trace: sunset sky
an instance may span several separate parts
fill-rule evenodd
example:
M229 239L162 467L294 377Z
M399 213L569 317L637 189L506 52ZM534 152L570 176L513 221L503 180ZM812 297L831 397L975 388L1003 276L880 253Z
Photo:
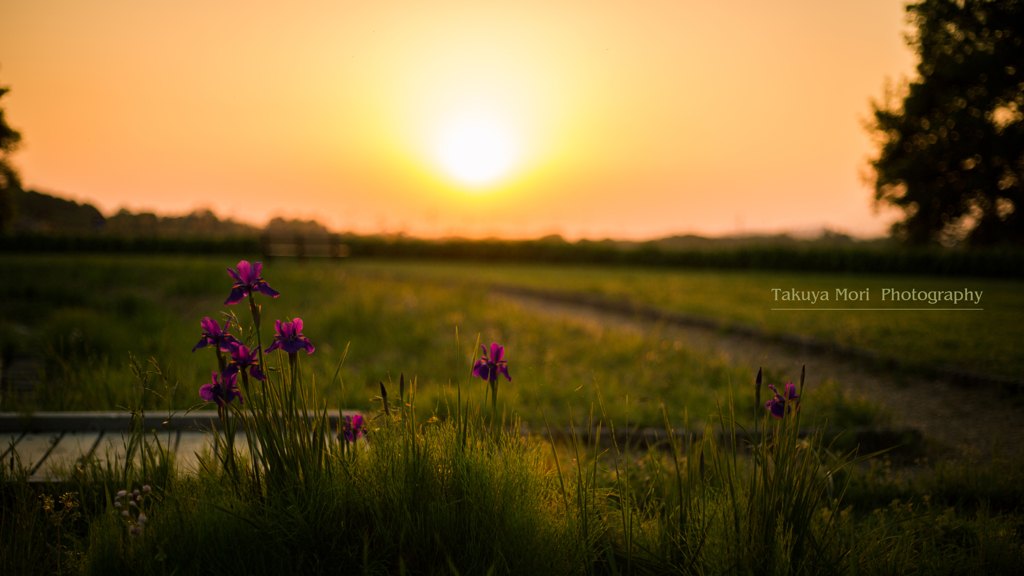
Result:
M711 235L829 228L861 236L881 236L896 215L873 212L871 190L861 179L874 148L862 125L885 84L914 74L915 57L903 41L907 27L903 0L561 1L321 1L279 2L8 0L0 4L0 84L12 90L1 102L10 125L23 133L22 149L12 157L26 187L92 203L107 215L123 207L176 215L207 207L221 215L261 225L273 216L314 218L338 231L401 232L420 236L529 237L558 233L570 238L644 238L689 233Z

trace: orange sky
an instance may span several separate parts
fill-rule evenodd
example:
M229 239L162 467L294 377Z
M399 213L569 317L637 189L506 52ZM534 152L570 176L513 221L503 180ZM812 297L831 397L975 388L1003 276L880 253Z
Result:
M677 233L722 234L830 228L862 236L882 235L895 215L873 213L870 190L859 178L874 148L861 125L886 81L913 74L914 56L906 46L904 1L890 0L578 1L331 1L279 2L8 0L0 4L0 83L13 89L2 101L10 125L23 132L23 146L13 158L26 186L92 203L107 214L122 208L180 214L205 206L225 216L261 224L273 216L314 218L337 230L440 235L530 237L556 232L571 238L647 238ZM466 115L489 118L514 152L505 174L487 185L464 185L439 161L439 139Z

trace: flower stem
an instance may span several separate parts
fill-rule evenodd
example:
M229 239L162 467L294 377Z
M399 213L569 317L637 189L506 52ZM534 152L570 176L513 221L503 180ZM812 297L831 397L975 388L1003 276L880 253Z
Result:
M261 311L260 306L256 305L254 297L250 291L248 296L251 313L253 317L257 340L259 355L259 362L261 371L265 374L267 373L267 368L264 359L260 327Z
M289 413L294 412L295 401L298 384L298 379L299 375L298 368L298 352L290 352L288 353L290 368L290 387L288 391L288 407Z
M496 421L497 395L497 370L495 366L490 372L489 384L491 389L492 401L492 416L491 420L492 426Z

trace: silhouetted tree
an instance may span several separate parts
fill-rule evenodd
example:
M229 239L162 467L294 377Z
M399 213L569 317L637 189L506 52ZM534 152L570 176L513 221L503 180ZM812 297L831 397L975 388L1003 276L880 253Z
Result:
M21 135L7 124L2 107L0 107L0 232L6 231L13 223L16 216L16 205L14 196L15 192L21 190L21 183L17 173L8 159L9 154L15 150L21 139ZM10 90L5 87L0 87L0 99Z
M873 121L870 126L880 139L880 155L871 162L875 172L875 201L901 207L906 217L892 227L895 238L910 244L965 242L969 245L1024 244L1024 59L1024 0L926 0L906 7L916 32L907 39L920 58L917 70L919 77L905 86L898 97L887 91L885 103L873 103Z
M13 224L13 231L18 232L57 233L62 234L73 233L90 233L102 226L104 219L98 209L87 203L80 204L74 201L31 190L14 190L13 195L17 216Z

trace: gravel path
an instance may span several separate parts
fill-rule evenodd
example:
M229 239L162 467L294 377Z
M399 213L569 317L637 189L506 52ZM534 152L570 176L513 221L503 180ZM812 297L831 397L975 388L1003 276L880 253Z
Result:
M929 456L935 458L957 457L970 454L984 458L996 454L1017 458L1024 457L1024 397L991 388L966 389L941 380L923 378L901 371L882 371L866 362L815 351L801 350L794 346L752 337L726 333L712 329L646 320L630 314L599 310L590 305L555 302L541 297L492 293L492 298L512 301L533 312L554 316L581 323L644 333L658 326L663 332L667 330L693 350L723 357L730 362L750 366L754 372L759 366L798 378L802 364L807 366L806 386L815 387L830 379L838 382L843 389L878 402L891 413L893 428L911 428L919 430L927 440Z

